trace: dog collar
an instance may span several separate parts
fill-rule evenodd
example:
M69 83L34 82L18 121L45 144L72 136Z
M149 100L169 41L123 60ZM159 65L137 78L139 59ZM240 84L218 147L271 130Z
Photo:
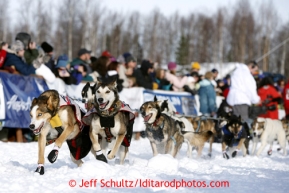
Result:
M116 103L115 101L115 105L114 103L113 106L106 110L101 110L97 107L98 108L95 108L99 115L105 117L115 116L119 111L122 105L122 103L119 99Z

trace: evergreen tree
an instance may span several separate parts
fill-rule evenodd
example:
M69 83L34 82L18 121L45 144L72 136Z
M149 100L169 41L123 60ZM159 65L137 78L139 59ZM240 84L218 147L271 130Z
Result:
M183 35L182 35L179 42L176 53L176 62L180 65L186 65L188 62L188 56L189 46L188 39Z

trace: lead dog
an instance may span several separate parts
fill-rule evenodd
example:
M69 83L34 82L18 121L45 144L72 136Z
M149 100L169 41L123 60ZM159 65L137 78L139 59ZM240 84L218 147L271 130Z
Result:
M120 164L123 164L129 150L130 143L132 135L133 126L134 120L134 114L128 105L123 102L119 100L119 96L117 90L117 84L115 80L103 80L99 79L96 83L95 88L93 91L94 99L94 108L89 111L87 115L84 116L82 120L85 124L90 125L90 137L92 144L93 149L96 153L96 159L107 163L107 159L111 160L111 159L115 158L116 154L119 153L120 159ZM107 151L107 158L105 157L104 153L106 152L109 143L112 143L112 147L111 151Z
M285 132L283 128L282 122L279 120L274 120L267 118L256 118L252 124L253 128L254 136L260 136L261 144L261 145L256 154L258 156L260 155L267 144L268 143L270 144L270 148L268 152L269 155L273 154L272 153L272 148L274 140L277 138L278 141L280 146L283 150L283 156L287 155L286 144L286 137ZM251 151L254 151L256 146L257 141L253 141L253 150Z
M60 106L60 97L57 91L53 90L49 90L44 92L37 98L33 99L30 112L31 119L30 128L35 135L39 135L38 144L38 166L35 172L39 173L40 175L44 175L44 158L45 146L47 141L47 137L55 140L55 145L53 149L48 155L48 159L52 164L57 160L58 152L64 142L67 141L71 153L70 155L73 162L79 166L83 163L81 159L87 155L91 148L91 141L89 140L88 133L81 133L80 126L81 123L77 120L75 114L75 110L73 106L69 105ZM62 124L63 131L59 131L51 127L50 120L55 116L59 116ZM80 145L84 145L84 149L72 145L75 141L77 136L77 141Z

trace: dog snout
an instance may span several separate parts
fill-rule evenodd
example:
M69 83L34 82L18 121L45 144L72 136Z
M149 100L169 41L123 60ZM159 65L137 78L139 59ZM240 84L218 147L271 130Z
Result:
M257 134L256 133L255 131L253 134L255 138Z
M103 102L103 98L99 98L97 99L99 103L102 103Z
M34 124L30 124L29 127L32 131L33 130L35 129L35 125Z
M86 103L86 99L82 99L82 103Z

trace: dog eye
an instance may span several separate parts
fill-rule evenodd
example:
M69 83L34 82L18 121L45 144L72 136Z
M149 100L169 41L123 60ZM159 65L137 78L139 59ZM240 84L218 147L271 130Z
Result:
M106 94L110 93L110 91L106 91Z
M38 117L42 116L42 113L40 113L39 112Z
M99 89L98 91L97 89L97 93L100 93Z

